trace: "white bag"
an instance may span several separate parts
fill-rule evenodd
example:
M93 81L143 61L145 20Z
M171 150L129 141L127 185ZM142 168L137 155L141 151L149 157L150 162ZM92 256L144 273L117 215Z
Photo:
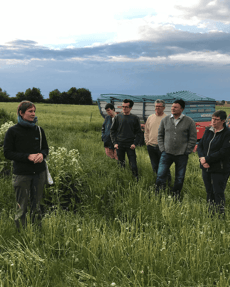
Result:
M47 182L46 183L50 185L54 184L53 183L53 180L49 171L48 166L45 160L44 159L46 167Z

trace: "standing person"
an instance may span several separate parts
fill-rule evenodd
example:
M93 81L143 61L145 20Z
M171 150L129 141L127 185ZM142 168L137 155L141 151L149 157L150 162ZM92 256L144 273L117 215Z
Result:
M116 149L115 149L111 140L110 133L110 129L116 115L115 109L113 104L108 103L107 105L106 103L105 109L108 116L106 116L105 120L102 126L102 140L104 143L105 152L108 157L118 160Z
M158 132L158 140L159 148L162 153L159 164L157 177L156 184L156 192L159 192L159 187L164 187L166 180L168 170L174 161L175 164L175 180L173 190L173 194L176 198L180 198L180 193L183 186L187 163L188 159L188 155L192 152L197 140L197 133L195 123L191 118L183 114L182 113L185 107L185 103L182 99L174 101L172 105L171 110L172 114L163 118L160 124Z
M230 131L225 122L227 117L226 111L219 110L212 115L211 126L210 128L206 130L202 138L199 143L198 148L198 153L200 161L200 166L202 170L202 175L207 194L207 202L211 205L215 206L219 212L224 214L225 197L224 193L229 175L230 171Z
M16 196L16 209L15 220L18 230L22 224L23 228L26 224L26 215L29 198L30 200L30 212L32 222L34 222L36 212L41 220L41 212L40 205L43 195L44 186L46 182L46 167L44 159L47 157L49 149L43 129L41 128L42 139L41 150L40 147L40 136L39 129L36 125L37 119L35 115L36 107L32 102L26 101L22 101L19 105L17 111L18 119L18 123L12 127L10 127L6 133L4 141L4 154L7 159L13 160L13 184Z
M110 134L114 147L117 151L118 160L122 167L125 167L125 154L126 152L129 159L129 164L132 170L133 175L138 179L138 170L136 161L136 157L135 148L139 143L141 139L141 130L139 118L135 115L131 114L131 112L134 102L129 99L125 99L122 104L122 109L123 113L121 113L116 116L112 125Z
M165 104L164 100L157 99L155 102L155 114L150 115L147 120L145 126L145 141L150 159L153 171L153 172L157 174L159 162L160 161L161 153L159 149L158 142L158 130L161 120L167 116L164 112L165 108ZM168 186L170 186L171 180L171 176L170 171L169 169L167 176L168 182Z

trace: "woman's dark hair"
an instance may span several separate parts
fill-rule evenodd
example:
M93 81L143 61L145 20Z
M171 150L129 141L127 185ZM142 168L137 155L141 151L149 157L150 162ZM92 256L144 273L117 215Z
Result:
M114 105L110 103L108 103L107 105L106 103L105 110L110 109L115 111Z
M185 108L185 104L184 100L180 99L176 100L172 103L176 103L180 104L181 108L184 109Z
M19 111L20 113L20 111L24 114L28 108L30 108L34 107L36 109L35 105L31 102L29 101L23 100L25 101L22 101L19 105L17 109L17 114L20 115Z
M222 110L217 110L219 111L214 112L212 116L213 117L220 117L220 120L226 120L227 116L226 112Z
M124 101L123 99L123 103L129 103L129 107L132 108L134 104L134 102L133 101L129 99L125 99Z

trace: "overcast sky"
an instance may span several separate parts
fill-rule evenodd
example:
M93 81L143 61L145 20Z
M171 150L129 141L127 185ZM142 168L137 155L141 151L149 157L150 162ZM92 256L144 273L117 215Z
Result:
M39 88L46 99L51 91L58 88L60 92L68 90L72 87L90 89L94 100L98 98L101 93L118 93L134 95L161 95L182 90L188 90L202 96L222 100L230 100L230 0L160 0L119 0L115 1L103 0L86 0L82 1L64 0L42 0L38 1L24 0L7 0L0 3L1 16L0 21L0 87L13 97L19 92L25 92L26 89L34 87Z

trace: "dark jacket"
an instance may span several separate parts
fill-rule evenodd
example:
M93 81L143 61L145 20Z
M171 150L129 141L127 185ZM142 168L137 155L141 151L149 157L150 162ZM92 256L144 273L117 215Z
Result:
M4 143L4 154L6 158L13 161L13 173L17 175L28 175L40 173L46 169L45 162L35 164L28 159L29 154L43 153L44 160L48 154L48 145L46 140L45 133L41 127L42 139L42 147L40 150L40 137L39 130L37 126L31 127L26 127L19 125L21 124L16 124L8 129L5 136Z
M105 120L102 126L102 140L104 143L104 147L107 147L113 149L113 144L111 140L110 133L110 129L112 125L112 120L111 116L106 116Z
M127 146L131 146L133 143L136 147L140 142L142 137L142 133L140 125L140 121L138 117L137 116L130 113L129 115L125 115L122 113L115 116L110 132L111 138L113 145L118 144L118 143Z
M197 149L199 157L205 157L206 162L210 165L210 168L206 169L201 164L200 167L208 172L223 173L229 173L230 171L230 130L224 123L224 127L221 131L214 133L214 129L212 128L207 129L204 134L198 145L198 149Z

